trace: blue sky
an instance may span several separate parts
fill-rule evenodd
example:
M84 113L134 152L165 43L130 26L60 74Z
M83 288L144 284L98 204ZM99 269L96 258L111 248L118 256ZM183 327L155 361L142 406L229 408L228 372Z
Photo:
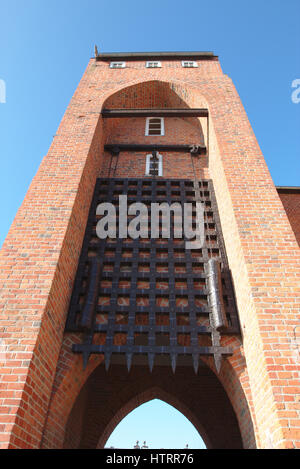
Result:
M96 43L100 51L206 50L213 51L219 56L223 69L233 80L240 95L276 185L300 185L300 145L299 140L300 104L294 104L291 99L291 82L300 77L300 35L299 28L300 0L209 0L186 0L182 3L166 0L154 0L150 2L113 0L50 0L11 0L0 3L0 79L6 82L6 104L0 104L0 193L1 207L0 230L0 246L5 237L15 214L43 157L47 152L65 110L83 73Z
M0 104L0 198L1 202L0 241L1 245L18 208L43 157L47 152L60 121L93 52L96 43L100 52L119 51L174 51L207 50L219 55L223 70L233 79L241 98L276 185L300 185L300 145L299 141L300 105L291 102L292 81L300 77L300 35L299 28L300 0L204 0L186 0L179 2L168 0L154 0L150 2L113 0L108 1L96 0L11 0L0 4L0 79L6 83L6 104ZM129 448L135 438L148 438L147 433L140 431L131 433ZM142 423L145 419L150 404L139 414ZM158 413L154 432L160 427ZM175 427L176 416L172 415L171 427ZM162 435L160 439L162 446L166 445Z
M125 417L116 428L111 435L106 443L106 447L123 448L132 448L138 439L140 447L145 442L150 449L170 449L174 448L179 449L184 449L187 443L190 449L205 449L205 444L197 431L190 421L172 406L158 399L155 399L140 406Z

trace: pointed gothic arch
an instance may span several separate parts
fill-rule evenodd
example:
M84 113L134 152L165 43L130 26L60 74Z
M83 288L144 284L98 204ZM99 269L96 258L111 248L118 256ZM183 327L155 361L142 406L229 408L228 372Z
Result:
M222 385L219 380L206 364L202 363L197 376L190 367L178 367L174 375L169 367L161 366L155 367L151 374L147 366L134 366L129 374L123 365L113 365L107 373L103 364L98 366L90 376L78 396L67 421L64 442L64 448L103 448L110 435L123 418L140 405L155 398L161 399L174 407L186 417L195 427L203 439L208 448L241 448L248 445L246 441L242 443L241 430L236 414L228 397ZM248 407L243 407L244 418L250 418ZM253 428L248 427L248 438L253 441Z
M133 398L118 411L112 420L108 423L101 436L97 445L98 450L104 448L112 433L123 420L127 416L142 405L156 399L170 405L183 415L193 426L205 443L206 447L210 449L211 445L209 438L199 420L190 410L186 405L181 402L173 395L165 391L158 386L150 388ZM159 415L157 418L159 425Z

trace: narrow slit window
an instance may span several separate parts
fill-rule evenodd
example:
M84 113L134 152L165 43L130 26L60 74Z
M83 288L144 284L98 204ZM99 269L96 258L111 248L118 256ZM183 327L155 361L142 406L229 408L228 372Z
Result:
M148 136L164 136L164 120L163 118L149 117L146 121L146 130L145 135Z
M197 62L193 61L182 61L182 67L187 68L197 68L198 66Z
M163 162L162 155L157 153L158 152L153 152L156 154L148 154L146 157L146 168L145 175L148 176L163 176Z

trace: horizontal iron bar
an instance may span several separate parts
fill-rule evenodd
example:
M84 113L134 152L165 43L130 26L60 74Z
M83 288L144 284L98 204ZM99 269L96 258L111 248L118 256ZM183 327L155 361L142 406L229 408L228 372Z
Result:
M166 108L156 109L151 108L145 109L103 109L101 113L103 118L118 118L141 117L208 117L208 108L184 108L170 109Z
M145 346L133 345L129 351L127 345L120 346L114 345L110 346L93 344L73 344L72 351L76 353L103 354L107 352L112 353L123 353L144 354L148 353L163 354L168 354L175 353L180 355L183 354L192 354L196 353L200 355L213 355L217 353L223 355L232 355L233 352L231 347L211 346L212 347L198 346L194 347L190 346L174 346L176 347L168 346Z
M180 145L146 144L120 144L116 143L114 144L106 144L104 147L105 151L109 151L114 153L118 153L122 151L141 151L145 152L160 151L165 152L163 151L176 152L186 152L186 153L190 152L193 145ZM206 146L202 145L198 145L198 152L202 154L206 153Z
M191 278L197 279L201 279L206 278L206 274L202 273L176 273L175 275L177 280ZM157 272L156 278L169 279L169 272ZM130 277L130 271L119 272L119 277L123 279L128 277L129 275ZM102 276L104 279L108 279L112 277L112 272L107 271L109 272L104 272L103 271ZM139 274L139 278L141 279L148 278L149 276L149 272L140 272ZM84 279L88 278L88 274L83 274Z
M176 333L181 334L189 333L193 331L197 331L197 334L201 334L205 335L207 334L211 334L212 330L211 327L201 326L201 325L194 327L186 325L176 325ZM119 324L115 324L114 332L128 332L130 329L137 333L148 332L152 330L154 326L144 325L136 325L132 327L127 324ZM163 332L168 333L173 329L169 326L159 325L155 325L155 333L159 333ZM94 332L100 332L108 330L108 324L98 324L94 326Z
M196 330L197 334L201 334L206 335L211 333L210 328L205 326L197 326L196 329L189 326L176 326L177 333L189 333L193 330ZM222 335L234 335L239 334L239 329L235 326L228 326L228 328L222 332ZM114 332L128 332L128 324L118 324L116 323L114 327ZM96 324L93 329L93 333L106 332L107 328L107 324ZM150 331L150 325L137 325L133 328L135 332L145 332L145 333ZM167 333L171 330L170 326L155 325L155 332L162 333ZM76 325L68 327L68 332L82 332L82 328Z
M156 288L156 282L159 282L159 280L153 282L149 282L149 288L138 288L138 295L148 295L151 288L156 290L154 294L164 296L169 296L168 289L160 289ZM176 288L175 286L174 291L175 295L181 296L187 296L188 292L187 288ZM126 287L117 287L118 292L120 295L124 294L128 294L131 290L131 286ZM102 288L101 290L102 294L112 294L116 289L114 286L109 288ZM208 295L208 289L201 289L197 288L197 295L201 295L206 296ZM86 291L82 288L81 292L83 295Z

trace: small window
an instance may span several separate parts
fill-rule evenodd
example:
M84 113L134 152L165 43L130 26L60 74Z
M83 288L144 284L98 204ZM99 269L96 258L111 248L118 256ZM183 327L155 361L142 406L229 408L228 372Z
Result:
M163 164L162 155L157 153L156 151L154 156L154 154L148 154L146 157L146 168L145 175L148 176L163 176Z
M163 136L164 134L164 120L163 118L149 117L146 121L146 130L145 135L148 136Z
M197 62L193 61L182 61L182 67L187 68L197 68L198 66Z
M149 61L147 62L146 63L146 67L149 68L161 68L161 62L159 61Z
M125 62L110 62L110 68L125 68L126 65Z

